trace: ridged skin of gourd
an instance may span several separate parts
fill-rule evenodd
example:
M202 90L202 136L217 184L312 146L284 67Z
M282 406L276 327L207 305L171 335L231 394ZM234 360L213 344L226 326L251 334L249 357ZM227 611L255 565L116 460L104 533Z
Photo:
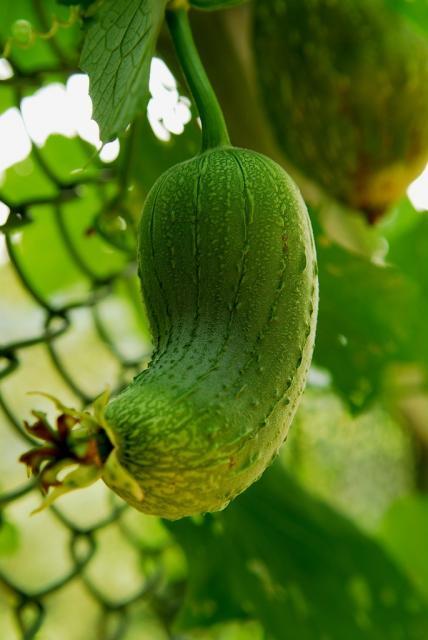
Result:
M318 297L316 257L307 210L296 185L278 164L255 152L231 147L221 147L204 153L165 172L153 187L142 212L139 240L139 271L155 347L150 365L120 394L109 402L106 417L114 434L118 461L143 489L144 497L140 501L106 473L105 482L141 511L173 519L188 515L219 510L256 480L273 460L286 436L305 384L313 349Z
M384 0L256 0L254 12L253 41L261 95L279 144L290 161L305 174L346 205L364 210L374 219L403 194L407 186L422 170L428 159L428 43L409 22L387 7Z

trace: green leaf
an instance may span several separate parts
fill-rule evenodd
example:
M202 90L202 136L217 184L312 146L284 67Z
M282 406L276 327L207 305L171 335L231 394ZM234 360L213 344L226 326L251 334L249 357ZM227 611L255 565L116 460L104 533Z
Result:
M420 640L428 636L428 604L378 544L329 507L311 497L295 484L278 464L220 515L204 517L200 523L187 518L167 525L184 548L189 568L189 584L184 607L177 622L178 629L190 629L240 617L260 620L270 640L311 640L322 638L333 640Z
M237 621L216 625L207 629L201 629L195 630L185 636L177 637L177 640L266 640L266 636L260 624L254 621L245 622L241 621Z
M420 293L418 304L415 311L417 318L417 327L412 336L412 342L414 361L423 365L428 373L428 343L426 337L428 322L428 266L427 257L428 235L428 214L413 211L411 219L413 224L399 235L389 239L390 248L388 256L391 262L398 267L405 276L410 279L418 286Z
M363 257L353 254L334 244L321 234L317 239L317 245L320 285L320 304L315 355L315 363L330 370L336 388L354 410L363 410L381 391L384 373L388 365L396 362L411 361L420 357L414 342L414 336L418 334L420 322L421 293L417 284L395 267L378 265Z
M323 229L320 228L318 211L313 217L316 238L320 279L320 307L315 356L316 363L330 371L335 388L354 411L361 411L377 398L388 394L389 374L396 365L413 365L420 370L422 377L428 370L428 344L426 338L426 327L428 323L428 265L426 261L426 248L428 241L428 215L416 211L408 199L404 198L376 228L371 228L365 237L345 212L341 211L342 218L323 219ZM379 256L376 261L370 260L370 255ZM355 242L351 242L353 233Z
M0 80L0 116L8 109L14 107L16 103L16 99L14 93L13 87L6 85L2 85Z
M101 139L105 142L111 140L122 133L138 112L145 110L149 94L149 77L151 61L157 38L163 20L166 0L106 0L100 7L88 29L81 56L81 68L90 76L90 93L94 106L94 119L99 123Z
M152 129L146 116L143 116L139 122L138 134L135 141L135 151L132 165L130 169L134 184L144 198L150 189L163 172L175 164L185 161L198 153L201 145L201 132L194 118L186 125L182 134L178 135L171 135L170 141L164 141L157 138Z
M428 296L428 265L427 260L428 232L428 213L419 213L413 212L413 222L412 226L406 229L399 235L394 237L389 240L390 248L388 256L389 260L399 268L405 274L419 284L423 292L425 300Z
M33 151L26 159L8 168L0 178L0 188L1 194L7 201L18 205L29 200L53 197L58 195L58 188L46 175L42 168L41 168Z
M237 6L244 3L249 0L190 0L190 5L196 9L207 10L209 11Z
M70 6L74 6L79 5L84 8L87 8L97 0L57 0L57 3L61 5Z
M403 498L396 502L388 511L380 527L379 538L394 558L408 573L428 599L428 556L426 552L428 536L428 497L415 495Z
M16 552L19 547L19 532L17 528L11 523L0 516L0 556L5 555L9 556Z
M58 223L58 212L54 207L48 206L30 207L29 213L33 223L21 228L20 233L12 236L13 248L21 268L35 291L44 299L55 305L60 300L65 303L77 300L88 294L90 290L90 283L88 279L78 268L64 243ZM83 206L80 212L84 212Z
M345 514L367 530L377 527L381 516L398 497L409 491L413 484L414 462L414 446L407 431L378 403L358 416L352 416L338 396L327 388L308 386L297 414L287 444L283 447L281 457L293 477L321 499Z
M77 183L95 175L100 167L100 163L97 158L97 151L90 145L79 137L70 138L57 134L53 134L48 137L40 151L42 157L51 173L58 180L64 183Z
M74 64L77 54L77 47L81 39L79 23L69 24L69 9L58 5L55 0L44 0L38 4L24 0L0 2L0 38L2 45L7 42L11 47L10 57L19 65L20 69L26 72L30 72L47 67L51 68L56 67L60 69L63 65ZM61 26L56 31L54 44L51 37L41 37L40 33L45 35L51 28L55 21L60 21Z
M62 205L60 215L62 224L60 224L62 239L66 241L65 249L73 247L72 251L75 261L83 272L98 278L106 278L120 271L124 268L128 258L123 252L117 251L98 234L93 232L93 225L95 217L104 205L96 188L90 185L81 188L83 197L69 202Z
M428 0L386 0L387 6L392 10L399 13L410 20L428 36Z

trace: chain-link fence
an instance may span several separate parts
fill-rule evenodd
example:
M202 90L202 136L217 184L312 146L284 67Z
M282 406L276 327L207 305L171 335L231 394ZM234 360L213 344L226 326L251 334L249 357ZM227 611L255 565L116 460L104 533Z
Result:
M0 111L18 120L29 148L0 175L0 223L4 244L0 246L0 438L0 639L116 640L163 640L173 637L172 624L185 598L185 588L194 595L195 621L191 637L207 638L194 628L201 619L209 639L260 640L265 637L259 619L274 637L281 637L283 619L297 620L294 638L304 630L306 605L328 638L343 638L329 607L342 611L349 637L364 638L369 619L380 636L402 638L416 603L395 601L389 589L381 591L381 602L369 600L386 574L402 594L410 585L386 566L381 552L358 532L355 551L348 551L350 537L341 538L343 523L327 510L317 518L318 508L305 493L293 504L294 487L275 501L277 539L267 539L263 527L257 528L268 494L259 499L255 492L256 507L248 518L244 507L234 515L233 507L225 512L232 547L216 545L220 523L211 540L208 517L202 536L192 538L194 521L183 525L187 535L172 537L160 520L142 515L122 502L100 482L82 492L71 493L32 518L30 514L43 500L35 479L25 479L25 467L17 459L35 443L23 426L33 410L44 411L51 422L57 418L50 400L27 392L48 392L75 409L87 407L107 387L116 392L147 364L151 346L135 265L136 225L148 188L165 168L197 152L200 130L193 119L177 142L162 145L151 131L146 118L138 118L122 137L119 157L107 163L76 131L37 139L26 116L27 100L54 86L62 93L84 77L77 74L81 32L76 10L60 6L53 0L15 0L0 7ZM328 369L320 371L311 401L303 406L284 456L290 471L330 503L370 529L396 497L414 492L415 458L413 440L380 405L358 419L350 417L330 387ZM354 328L345 321L324 332L325 345L337 358L331 369L340 373L347 339L341 327ZM347 272L341 255L326 257L357 280L368 282L374 266L351 262ZM210 625L217 605L227 613L219 622L232 620L231 630L216 636ZM365 375L370 367L360 363L365 333L357 333L355 362L349 357L350 367ZM384 282L379 278L379 286L360 292L366 308L382 297ZM191 562L196 541L207 548L198 574ZM374 312L376 322L366 323L374 335L390 336ZM279 572L275 583L265 565L255 560L255 552L273 559L268 568ZM242 544L240 514L248 526L248 549ZM331 558L330 549L342 540L343 557ZM332 269L330 293L338 291L337 270ZM331 298L334 311L347 305L339 295ZM293 536L296 517L307 536ZM324 575L332 576L332 591L325 595ZM370 336L374 358L381 357L375 337ZM227 560L210 565L219 548ZM241 598L242 586L251 583L247 598ZM324 286L328 293L328 274L324 273ZM311 561L318 572L307 571Z
M2 276L3 328L0 352L3 470L0 482L0 547L4 552L1 575L0 634L2 638L169 638L169 623L182 594L183 572L180 554L160 524L133 513L102 486L29 519L30 510L41 500L35 479L25 480L24 466L18 464L18 455L34 443L22 424L32 408L51 410L43 399L25 396L29 390L53 391L77 407L86 407L107 384L118 389L142 366L150 350L133 258L134 236L132 207L127 207L128 169L136 132L130 131L118 161L109 166L94 158L94 149L78 138L68 139L59 137L40 147L32 141L29 156L5 174L0 194L5 219L2 228L5 240ZM34 33L34 27L22 20L14 29L31 31L26 43L7 40L0 48L8 54L8 72L1 85L4 107L21 109L23 98L45 85L59 80L64 83L77 67L76 54L52 36L65 25L49 24L41 2L28 3L44 33ZM23 66L20 62L30 41L39 45L55 63L38 62L32 46ZM19 545L19 552L5 555Z

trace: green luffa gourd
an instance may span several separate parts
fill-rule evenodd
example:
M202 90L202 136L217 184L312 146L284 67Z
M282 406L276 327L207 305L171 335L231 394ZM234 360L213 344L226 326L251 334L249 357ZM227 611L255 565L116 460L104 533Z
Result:
M151 363L123 391L109 401L104 411L95 411L95 426L84 417L93 436L92 461L85 450L79 461L96 465L95 474L129 503L143 512L172 519L221 509L259 477L274 458L285 439L304 388L313 350L318 298L316 255L307 209L295 184L280 166L257 152L231 147L223 117L194 48L185 10L169 11L168 20L180 58L200 112L203 126L203 150L199 155L166 171L152 187L144 206L139 229L138 270L154 343ZM70 478L69 486L93 480L86 475ZM37 454L31 452L24 460L27 464L38 463ZM71 412L71 423L81 417L75 412ZM77 447L68 447L75 459ZM64 434L64 416L60 425Z
M105 482L132 504L146 512L171 518L220 509L258 478L272 460L286 436L306 381L313 348L317 301L317 284L315 252L306 208L294 183L276 163L252 151L227 147L210 150L166 172L153 187L145 205L140 225L139 264L143 294L149 313L155 348L150 366L107 406L106 418L114 434L115 453L121 465L136 480L144 493L141 501L110 478L106 464Z
M254 3L253 42L261 96L278 142L286 157L302 172L347 206L363 210L372 222L405 193L407 186L423 169L428 160L428 42L412 24L389 8L385 0L258 0Z

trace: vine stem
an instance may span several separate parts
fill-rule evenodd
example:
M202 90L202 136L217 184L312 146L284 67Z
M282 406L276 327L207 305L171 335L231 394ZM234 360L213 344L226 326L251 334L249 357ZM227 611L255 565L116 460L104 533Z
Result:
M205 71L193 38L188 18L188 10L184 8L168 9L166 15L167 24L177 53L178 58L191 92L196 103L202 124L202 151L221 146L230 146L230 141L224 116L213 88Z

